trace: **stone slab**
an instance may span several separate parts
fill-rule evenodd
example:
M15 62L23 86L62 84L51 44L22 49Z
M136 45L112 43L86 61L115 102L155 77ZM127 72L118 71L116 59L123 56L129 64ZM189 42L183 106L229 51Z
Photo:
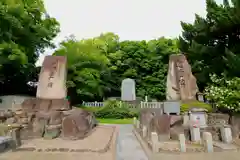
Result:
M224 150L235 150L239 148L235 145L233 144L228 144L220 142L215 142L217 141L213 142L213 145L220 148Z

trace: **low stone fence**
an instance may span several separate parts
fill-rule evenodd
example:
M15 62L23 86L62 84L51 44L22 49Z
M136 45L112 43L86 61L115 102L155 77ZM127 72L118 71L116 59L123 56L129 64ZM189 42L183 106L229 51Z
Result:
M164 145L168 143L170 143L171 145L171 141L164 140L160 139L164 136L169 136L167 135L160 135L155 131L149 131L149 129L147 126L143 125L140 124L140 121L135 118L134 119L134 126L136 130L140 133L141 138L146 142L148 147L152 150L152 153L157 153L164 150ZM198 139L200 138L200 132L199 127L198 129L192 130L192 133L196 143L199 141L199 143L203 147L195 149L194 152L212 152L214 151L213 142L212 136L210 132L203 132L203 137L202 139ZM179 135L178 133L178 141L174 141L178 143L172 143L175 146L169 151L178 152L187 152L188 148L187 146L188 142L185 137L184 133L180 133Z
M83 102L82 105L88 107L103 107L104 106L104 102L100 102L94 101L96 102Z
M200 125L200 123L194 123L193 115L191 113L187 119L188 122L186 122L186 115L179 115L155 114L152 110L146 109L148 110L142 110L139 119L134 118L134 123L135 131L139 134L141 138L147 145L151 149L153 153L162 152L215 152L227 150L240 150L240 145L235 142L236 138L240 140L239 137L239 133L240 117L232 116L232 119L228 114L215 113L211 113L207 114L206 125ZM199 115L195 113L194 117L195 116L200 116ZM235 137L237 133L238 137Z

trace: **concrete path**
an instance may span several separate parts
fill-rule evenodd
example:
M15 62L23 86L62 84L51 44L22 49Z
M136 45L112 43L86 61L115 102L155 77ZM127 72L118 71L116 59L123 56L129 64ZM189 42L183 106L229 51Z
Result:
M119 134L117 140L117 149L116 160L148 160L148 159L144 152L142 148L132 131L133 130L133 126L131 125L117 125L120 127Z

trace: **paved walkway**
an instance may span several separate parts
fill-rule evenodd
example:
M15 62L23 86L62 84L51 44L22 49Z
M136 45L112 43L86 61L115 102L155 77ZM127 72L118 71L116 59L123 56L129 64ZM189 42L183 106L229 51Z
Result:
M117 140L117 149L116 160L148 160L148 159L144 152L142 148L132 131L133 130L133 126L131 125L119 125L120 128L119 133Z

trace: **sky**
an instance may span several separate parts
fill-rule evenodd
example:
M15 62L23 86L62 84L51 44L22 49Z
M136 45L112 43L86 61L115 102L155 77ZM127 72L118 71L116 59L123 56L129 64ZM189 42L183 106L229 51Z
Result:
M180 21L193 23L195 14L196 13L202 16L206 15L205 6L205 0L44 0L45 7L50 16L54 17L59 21L61 30L59 34L54 40L55 44L57 44L63 40L68 36L72 34L78 39L91 38L106 32L113 32L119 35L120 40L149 40L164 36L168 38L175 38L181 34L181 30ZM36 64L37 66L41 65L45 55L50 55L55 51L53 50L47 49L45 53L41 56ZM216 0L219 1L223 0Z

